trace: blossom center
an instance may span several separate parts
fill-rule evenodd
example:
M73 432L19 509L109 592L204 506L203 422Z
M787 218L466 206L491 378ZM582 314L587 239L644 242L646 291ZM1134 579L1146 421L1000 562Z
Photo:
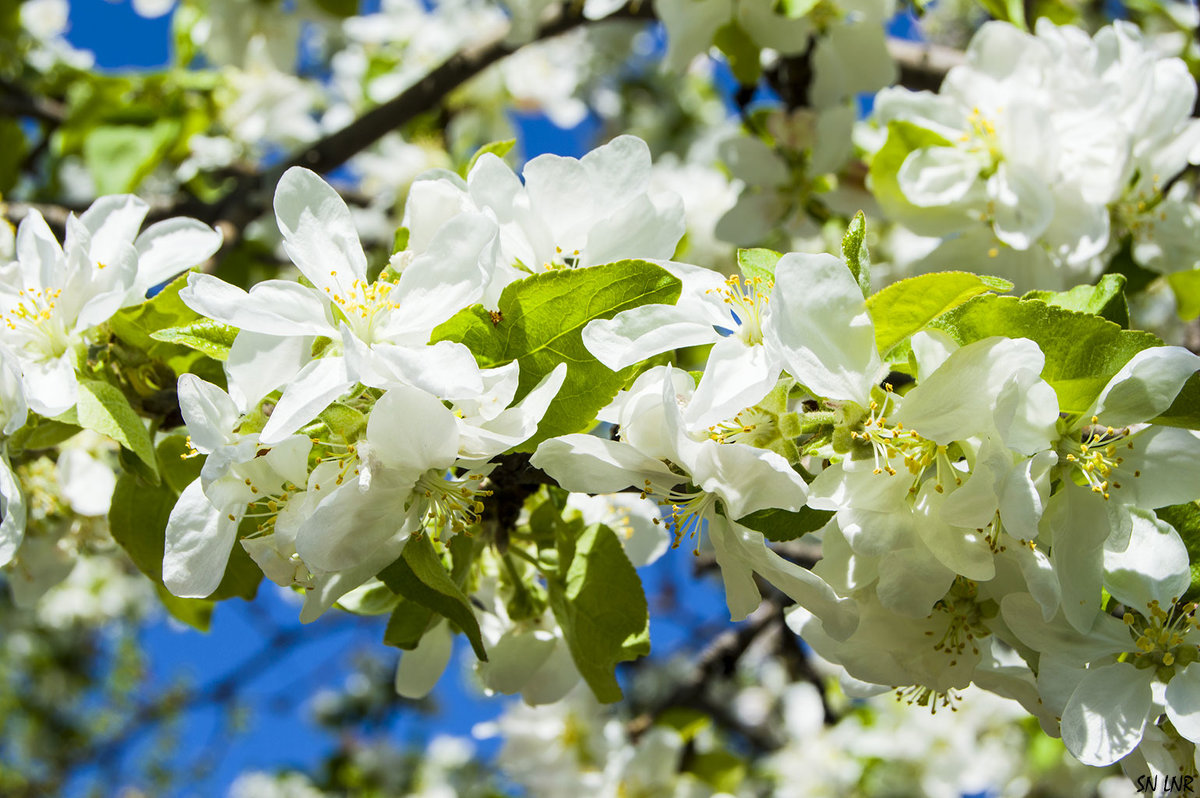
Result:
M723 287L710 290L706 293L716 293L728 307L737 327L727 332L738 336L747 345L761 344L763 340L763 316L769 301L769 295L773 285L772 281L760 277L748 278L730 276Z

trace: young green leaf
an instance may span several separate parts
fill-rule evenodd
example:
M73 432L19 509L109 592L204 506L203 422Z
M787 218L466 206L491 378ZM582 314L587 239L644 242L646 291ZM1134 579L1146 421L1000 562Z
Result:
M874 325L877 348L881 355L886 355L896 345L924 327L937 317L979 295L991 291L1009 291L1013 284L1001 279L964 272L943 272L921 275L896 282L867 298L866 303Z
M500 158L504 158L514 147L516 143L515 137L510 139L500 140L487 143L480 147L473 155L468 163L461 169L460 173L464 178L468 175L482 156L486 154L492 154Z
M151 338L157 341L182 345L197 350L218 361L225 361L238 332L237 328L209 319L204 319L188 325L163 329L150 334Z
M660 267L644 261L628 260L599 266L540 273L508 285L501 294L496 315L477 305L460 312L434 330L431 341L449 340L466 344L483 367L499 366L515 360L520 363L520 379L516 399L522 398L559 363L568 363L566 379L535 435L520 448L529 451L546 438L585 430L593 424L596 415L635 374L635 366L615 373L595 359L582 343L582 330L592 319L608 319L621 311L646 304L669 304L678 300L682 283Z
M1062 412L1078 413L1086 410L1113 376L1139 351L1163 343L1151 333L1124 330L1114 323L1100 317L1048 305L1041 301L991 295L973 298L938 319L932 325L946 332L961 345L992 336L1032 339L1047 357L1041 376L1055 389Z
M586 528L578 540L564 575L547 580L551 606L562 628L570 651L580 673L601 702L610 703L620 700L623 695L615 677L616 663L643 656L649 652L649 632L648 609L641 581L613 531L605 525L593 525ZM568 562L564 557L560 562L560 569Z
M1182 321L1191 321L1200 316L1200 269L1178 272L1167 275L1167 280L1176 297L1177 315Z
M1081 285L1064 292L1040 291L1030 291L1021 298L1041 300L1049 305L1100 316L1128 329L1130 323L1129 310L1124 291L1126 280L1124 275L1113 273L1103 275L1096 285Z
M394 592L449 619L465 633L479 659L487 662L487 655L483 645L480 629L468 598L451 578L428 537L422 536L409 539L401 557L377 575Z
M77 407L79 424L83 427L102 434L116 441L134 454L146 465L156 481L158 477L157 461L149 433L142 419L135 412L122 392L113 386L103 382L91 380L80 380L79 385L79 397Z
M850 270L854 275L865 297L870 294L870 258L868 249L865 242L866 234L865 214L860 209L853 218L842 239L842 256Z
M783 255L770 249L758 248L752 249L738 249L737 257L739 268L744 278L751 280L758 279L773 282L776 265Z

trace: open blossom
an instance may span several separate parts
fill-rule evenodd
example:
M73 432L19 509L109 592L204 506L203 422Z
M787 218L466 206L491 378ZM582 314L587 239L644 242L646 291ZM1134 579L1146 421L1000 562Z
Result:
M438 231L458 214L486 214L499 226L499 250L482 303L493 308L504 286L522 277L551 268L586 267L628 258L659 259L670 257L684 232L683 205L676 195L650 192L651 162L649 147L635 136L621 136L578 159L546 154L530 160L523 169L523 181L493 153L481 156L465 179L437 170L414 182L405 210L404 225L410 230L409 249L418 254L427 251Z
M55 416L75 405L78 393L77 369L81 366L94 329L123 307L142 301L148 288L208 258L220 246L221 234L195 220L179 218L162 221L137 234L149 208L146 203L132 196L100 197L83 215L68 217L65 245L60 245L41 215L35 209L21 222L17 235L17 260L0 267L0 328L4 328L4 345L14 354L26 385L30 409L44 416Z
M366 257L345 201L314 172L296 167L285 173L276 191L275 208L286 251L312 286L280 279L258 282L248 293L211 275L193 274L180 297L201 314L240 328L246 347L235 342L231 360L236 366L267 351L310 349L316 338L330 339L320 357L304 360L295 372L278 374L273 386L288 383L262 435L263 442L276 442L295 431L358 381L378 387L391 377L446 398L468 397L483 389L475 359L464 345L447 342L428 345L431 329L480 297L492 259L495 225L480 214L467 214L450 221L433 236L426 252L407 261L398 280L368 282ZM288 356L276 361L296 364Z
M701 381L683 416L689 430L703 428L733 416L763 399L785 370L816 395L867 403L870 389L882 368L861 291L844 262L830 255L792 254L781 257L772 280L728 278L685 264L666 264L684 283L683 294L675 305L646 305L620 313L610 320L594 320L584 329L584 342L596 357L612 369L622 368L656 354L687 346L713 344ZM839 336L828 335L827 329L841 329Z
M964 235L978 252L990 253L989 271L1011 277L1023 288L1061 288L1098 275L1126 232L1135 235L1134 259L1155 270L1190 269L1200 262L1200 248L1178 246L1195 226L1195 204L1177 195L1161 198L1160 189L1195 158L1200 126L1189 115L1197 91L1184 62L1155 54L1133 26L1120 21L1090 37L1072 26L1059 27L1041 18L1034 37L1004 23L987 23L979 29L966 53L966 63L950 70L938 95L892 88L879 93L872 119L881 129L869 149L880 150L889 122L909 125L916 145L903 160L894 176L898 193L877 187L877 194L889 215L920 233L944 239L929 265L962 255ZM1170 264L1148 240L1161 237L1180 260Z
M687 373L663 367L647 372L620 401L635 401L652 409L654 419L644 426L645 434L624 435L619 442L584 434L567 435L541 443L531 462L554 477L562 487L574 492L613 492L632 486L670 507L677 544L685 534L699 536L704 528L721 570L731 617L743 619L760 604L761 596L753 578L756 573L826 619L835 634L847 635L857 621L848 602L839 599L822 580L770 550L761 534L735 521L755 511L772 507L799 510L807 494L807 486L781 455L745 444L693 439L686 431L682 417L693 392ZM680 487L685 479L692 486Z

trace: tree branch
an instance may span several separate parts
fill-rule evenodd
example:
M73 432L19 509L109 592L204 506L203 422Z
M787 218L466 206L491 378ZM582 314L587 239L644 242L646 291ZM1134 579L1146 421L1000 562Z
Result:
M224 220L237 228L243 227L269 207L277 181L289 167L302 166L323 174L337 168L393 131L440 105L449 93L493 64L518 50L519 46L508 43L501 37L470 47L453 56L416 83L392 99L368 111L344 128L304 147L276 166L239 178L234 189L221 200L208 204L185 202L151 215L158 218L185 213L213 225ZM534 37L535 42L555 37L588 23L621 20L651 20L655 18L647 2L634 1L601 20L589 20L572 4L542 26Z

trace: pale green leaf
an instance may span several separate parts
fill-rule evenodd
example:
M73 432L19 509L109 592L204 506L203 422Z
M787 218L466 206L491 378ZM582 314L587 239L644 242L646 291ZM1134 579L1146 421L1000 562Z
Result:
M624 310L647 304L672 304L680 297L681 282L658 266L644 261L628 260L594 267L543 272L508 285L499 298L499 313L494 316L479 305L465 309L434 330L431 341L449 340L466 344L482 367L496 367L515 360L520 363L520 379L516 399L522 398L561 362L569 365L565 381L534 436L520 448L530 450L546 438L586 430L593 425L597 412L607 404L635 373L636 366L615 373L595 359L582 343L582 330L592 319L607 319Z
M499 158L504 158L514 147L516 143L515 137L508 139L490 142L482 146L475 152L470 160L462 170L461 173L463 177L469 174L481 157L486 154L492 154Z
M578 670L600 701L610 703L620 700L623 695L615 677L615 664L647 654L650 648L648 609L641 581L612 529L602 525L593 525L586 528L576 542L564 576L547 579L551 606L561 627ZM568 562L568 557L561 555L560 568Z
M759 279L770 283L774 281L775 268L782 254L769 249L757 248L751 249L738 249L737 256L739 268L745 279L752 280Z
M1200 316L1200 269L1178 272L1167 275L1167 280L1175 295L1176 299L1178 317L1184 321L1191 321Z
M894 346L925 327L934 319L977 296L990 291L1009 291L1013 284L1001 279L964 272L943 272L921 275L896 282L867 298L866 303L874 325L877 348L885 356Z
M842 257L853 274L865 297L870 294L870 258L868 249L866 245L866 225L864 212L860 209L853 218L842 239Z
M1021 298L1041 300L1049 305L1100 316L1109 320L1125 328L1129 327L1129 310L1124 291L1126 280L1125 276L1117 273L1104 274L1096 285L1081 285L1064 292L1040 291L1030 291Z
M80 426L102 434L116 441L137 456L157 479L157 461L149 433L141 417L133 410L125 396L119 389L107 383L91 380L81 380L79 384L79 395L77 410Z
M156 331L150 334L151 338L157 341L182 345L197 350L218 361L225 361L238 332L236 328L211 319L202 319L191 324L179 327L172 327Z
M1041 348L1047 360L1041 376L1055 389L1062 413L1078 413L1087 410L1111 378L1139 351L1163 343L1151 333L1124 330L1118 325L1100 317L1050 306L1040 301L990 295L977 297L943 315L932 325L946 332L962 345L991 336L1032 339Z

